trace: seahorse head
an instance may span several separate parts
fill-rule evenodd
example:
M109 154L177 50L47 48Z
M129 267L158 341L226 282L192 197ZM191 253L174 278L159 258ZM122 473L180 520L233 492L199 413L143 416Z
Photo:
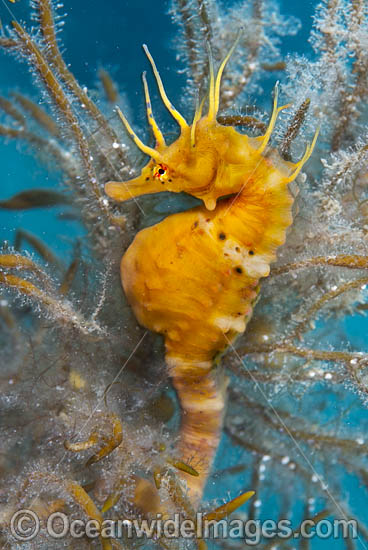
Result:
M210 57L210 79L208 97L208 112L202 117L204 100L197 107L192 124L188 124L184 117L177 111L168 99L154 61L146 46L144 48L153 70L163 102L180 127L180 136L172 143L168 145L153 116L150 98L145 73L143 75L147 114L156 142L155 148L145 145L136 134L119 108L117 111L129 134L140 150L149 156L150 160L138 177L124 182L108 182L105 187L106 194L118 201L125 201L141 195L166 191L187 193L202 200L208 210L214 210L219 197L239 192L245 184L255 173L264 178L267 174L257 174L261 171L279 171L285 175L285 182L294 179L313 147L307 151L299 168L289 163L285 163L277 154L273 154L272 162L260 162L261 157L270 139L278 113L287 106L277 107L278 90L276 85L273 112L265 136L254 138L238 133L234 128L220 125L216 119L219 106L221 78L225 67L237 44L238 38L221 64L215 78L212 60Z
M146 45L144 49L151 63L163 102L180 127L181 132L179 138L167 146L163 135L154 119L145 74L143 76L148 120L156 140L155 148L147 147L134 132L122 112L117 108L118 113L128 132L138 147L151 158L147 165L143 168L139 177L126 182L108 182L105 187L106 193L115 200L124 201L143 194L157 193L162 191L185 192L203 200L209 210L215 209L217 197L236 191L229 178L223 178L226 168L228 151L235 146L234 141L241 140L243 144L238 144L234 149L242 151L242 161L247 154L244 146L248 138L237 133L232 128L219 125L215 120L218 109L221 78L224 68L236 45L235 43L222 63L215 79L212 62L210 62L210 84L208 98L208 113L202 117L203 102L197 106L192 125L188 124L182 115L176 110L168 99L154 61Z

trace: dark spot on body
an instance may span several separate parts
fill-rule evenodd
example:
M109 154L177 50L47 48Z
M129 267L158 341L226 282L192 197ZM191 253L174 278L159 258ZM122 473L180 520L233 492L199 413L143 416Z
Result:
M249 250L249 255L254 255L254 251L253 250Z
M172 179L168 179L168 182L172 182Z
M237 266L235 269L236 272L240 274L244 272L243 271L241 267Z
M196 221L192 224L192 228L190 229L194 230L197 226L198 228L198 221Z
M151 179L148 177L146 177L145 180L148 181Z
M221 240L225 240L226 238L226 237L225 233L221 232L220 232L218 236L219 239Z
M237 253L238 252L239 254L240 250L240 247L237 246L235 249Z
M165 170L161 168L158 170L158 173L162 175L165 173Z

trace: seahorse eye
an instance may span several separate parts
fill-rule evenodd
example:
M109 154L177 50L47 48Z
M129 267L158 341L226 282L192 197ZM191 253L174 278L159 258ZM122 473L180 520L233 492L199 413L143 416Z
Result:
M167 181L168 177L168 168L166 165L162 164L158 164L154 166L153 171L153 177L157 179L159 179L160 182L164 184Z

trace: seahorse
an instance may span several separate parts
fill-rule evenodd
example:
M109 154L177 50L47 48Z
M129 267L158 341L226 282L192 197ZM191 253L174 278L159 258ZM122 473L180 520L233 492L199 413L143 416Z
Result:
M286 162L269 144L278 114L285 106L278 107L278 89L276 85L272 114L265 135L253 138L219 124L216 119L219 107L221 78L225 67L235 48L236 42L220 65L216 75L210 58L210 70L207 113L202 116L204 100L196 109L192 125L188 123L169 101L154 61L147 47L143 46L151 65L163 103L180 127L180 136L168 146L153 114L145 73L143 77L147 116L156 141L154 148L145 145L133 130L119 108L118 112L127 131L140 150L151 158L138 177L126 182L108 182L105 187L107 195L118 201L125 201L141 195L166 191L187 193L203 201L203 205L169 216L159 223L139 231L121 260L121 278L125 293L139 323L164 337L167 367L181 405L182 415L177 452L181 461L190 463L193 457L199 458L198 477L181 473L187 484L189 497L194 507L198 508L219 442L223 421L227 380L221 371L219 358L246 328L259 292L259 280L269 275L270 265L276 258L276 251L285 241L287 228L292 224L292 197L287 185L294 180L311 154L317 138L318 131L298 163Z

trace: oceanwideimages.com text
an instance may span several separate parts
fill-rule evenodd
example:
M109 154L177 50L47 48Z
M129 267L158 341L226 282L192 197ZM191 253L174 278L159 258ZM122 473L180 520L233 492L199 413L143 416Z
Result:
M61 512L52 513L46 520L41 520L33 510L23 509L16 512L12 517L10 523L11 534L17 541L29 541L35 539L41 532L54 539L62 539L69 537L76 539L84 537L92 539L98 538L137 539L146 538L156 540L164 538L171 539L243 539L247 545L257 545L263 539L311 539L315 538L324 539L350 539L358 537L358 529L357 522L353 519L322 519L316 522L312 519L306 519L298 526L297 530L293 529L291 520L282 519L277 522L271 519L261 520L222 519L218 521L206 519L205 514L197 513L195 519L184 519L178 513L169 519L164 519L160 513L152 520L140 519L130 519L112 520L106 519L100 522L95 519L73 519Z

